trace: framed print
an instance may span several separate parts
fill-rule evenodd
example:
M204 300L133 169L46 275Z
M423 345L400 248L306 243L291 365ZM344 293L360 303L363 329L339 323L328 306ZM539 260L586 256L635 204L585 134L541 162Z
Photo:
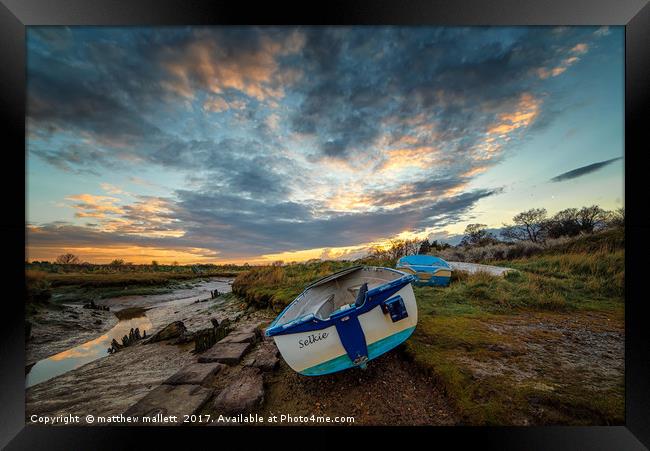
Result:
M645 1L603 2L351 2L323 5L319 13L272 4L257 8L222 2L2 1L2 113L7 130L5 193L10 202L2 226L7 238L6 281L10 288L3 339L2 444L11 449L73 449L130 447L159 435L180 441L234 438L252 447L296 431L324 441L336 434L418 434L497 449L644 449L650 442L648 399L648 334L643 315L648 219L645 198L643 120L647 117L649 9Z

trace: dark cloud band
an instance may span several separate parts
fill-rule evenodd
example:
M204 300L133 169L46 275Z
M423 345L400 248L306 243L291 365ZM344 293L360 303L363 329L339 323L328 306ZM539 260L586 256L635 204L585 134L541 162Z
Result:
M573 179L592 173L623 158L621 157L617 157L604 161L598 162L575 169L561 174L550 179L551 182L560 182Z

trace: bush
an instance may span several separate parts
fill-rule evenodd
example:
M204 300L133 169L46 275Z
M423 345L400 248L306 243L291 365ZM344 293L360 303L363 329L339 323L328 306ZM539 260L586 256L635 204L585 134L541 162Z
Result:
M458 246L439 251L437 255L448 261L458 261L476 263L482 263L498 261L507 261L531 257L537 255L575 253L615 252L624 248L624 228L611 228L597 233L580 235L576 237L562 237L548 240L544 243L536 243L529 241L522 241L511 243L504 242L482 246Z
M26 271L25 277L26 287L26 303L43 303L48 301L51 297L51 290L50 283L47 281L45 273L38 271Z

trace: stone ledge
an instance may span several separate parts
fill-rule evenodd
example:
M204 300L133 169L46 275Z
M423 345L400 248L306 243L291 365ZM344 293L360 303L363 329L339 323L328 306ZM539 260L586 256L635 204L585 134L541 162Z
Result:
M207 385L211 381L213 377L226 367L224 364L214 362L212 363L194 363L185 367L164 381L163 384L170 385Z
M139 417L138 425L167 425L174 424L178 425L183 424L183 415L192 415L197 413L209 399L213 393L213 389L204 388L198 385L169 385L163 384L153 390L138 402L127 409L124 413L125 416L135 417ZM176 422L146 421L142 417L150 417L152 420L172 416L176 416Z
M198 363L207 363L216 362L231 365L239 363L244 355L251 349L253 343L218 343L198 358Z

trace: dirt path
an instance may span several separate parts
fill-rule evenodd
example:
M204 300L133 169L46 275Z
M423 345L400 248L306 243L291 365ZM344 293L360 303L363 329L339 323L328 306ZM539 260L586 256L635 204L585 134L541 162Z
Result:
M448 261L449 265L451 266L453 270L463 271L467 272L471 274L480 272L484 272L496 276L503 276L511 271L515 271L514 269L489 265L480 264L474 263L460 262L456 262Z
M355 425L452 425L457 423L457 418L447 399L431 378L424 375L402 356L400 350L396 349L370 362L366 370L352 369L329 375L315 377L303 376L293 371L281 360L280 368L268 378L265 405L257 412L261 415L286 414L308 416L312 415L339 416L353 416Z

